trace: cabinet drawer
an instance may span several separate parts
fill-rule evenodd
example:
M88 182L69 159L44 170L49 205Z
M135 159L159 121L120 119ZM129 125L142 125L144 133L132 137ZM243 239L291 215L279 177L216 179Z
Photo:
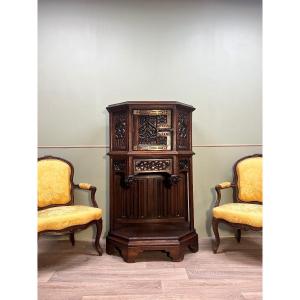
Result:
M134 164L134 173L141 173L160 172L164 172L172 174L173 168L173 164L172 159L135 159L133 160Z

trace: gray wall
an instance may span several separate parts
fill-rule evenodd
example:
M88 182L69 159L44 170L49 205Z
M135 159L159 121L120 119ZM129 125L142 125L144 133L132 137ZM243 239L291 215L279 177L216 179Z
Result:
M210 235L209 221L214 194L212 189L218 182L232 179L231 168L235 160L244 155L261 152L262 134L261 13L261 1L231 0L144 1L40 0L38 32L39 76L38 130L39 138L39 155L51 154L61 156L72 161L75 167L75 181L91 182L98 187L97 199L104 211L105 225L108 218L108 168L106 155L108 140L108 115L105 108L109 104L130 100L176 100L191 104L197 108L193 116L194 182L195 224L200 237ZM80 203L87 203L87 196L81 192L76 195ZM90 239L91 231L79 233L79 239ZM225 191L225 201L230 201L230 194ZM65 146L69 148L51 148L54 146ZM223 235L232 234L224 229Z

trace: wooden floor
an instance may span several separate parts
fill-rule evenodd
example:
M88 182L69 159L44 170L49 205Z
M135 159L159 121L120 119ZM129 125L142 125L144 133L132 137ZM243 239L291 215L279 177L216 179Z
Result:
M91 243L77 242L73 248L69 241L41 239L39 241L38 268L38 288L39 300L53 299L57 300L78 299L83 300L116 299L132 300L139 299L153 300L160 299L202 299L206 300L215 299L221 300L230 299L247 300L262 299L262 242L260 237L242 238L240 245L232 238L223 238L219 249L220 253L212 254L210 239L200 239L199 244L199 250L196 254L187 252L182 262L172 262L165 253L157 251L153 252L146 252L139 256L136 263L130 264L126 263L118 256L110 256L105 253L101 257L96 255ZM105 245L102 243L103 250Z

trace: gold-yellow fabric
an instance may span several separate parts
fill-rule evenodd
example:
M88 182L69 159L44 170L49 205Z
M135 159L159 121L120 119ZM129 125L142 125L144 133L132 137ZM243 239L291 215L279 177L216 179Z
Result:
M64 204L68 203L71 199L71 182L70 180L71 170L70 166L66 163L60 160L52 159L47 159L38 161L38 207L43 207L54 204Z
M242 203L229 203L213 208L213 216L218 219L223 219L229 222L234 223L244 224L256 227L262 227L263 223L262 210L262 205L258 204Z
M221 188L222 188L222 189L231 187L231 182L223 182L217 185Z
M263 202L262 181L262 157L256 157L254 158L250 158L243 160L237 164L236 170L237 170L238 177L239 199L246 202L256 201Z
M73 205L71 206L61 206L49 208L42 210L38 211L38 232L48 230L59 230L67 228L73 226L86 224L92 221L101 219L102 215L102 209L87 206L77 205Z
M82 189L84 189L89 190L91 186L91 184L85 183L79 183L79 187Z

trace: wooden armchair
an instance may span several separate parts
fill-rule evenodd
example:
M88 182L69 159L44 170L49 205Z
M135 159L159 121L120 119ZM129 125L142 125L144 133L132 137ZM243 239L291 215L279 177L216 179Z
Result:
M68 161L58 157L48 156L38 158L38 237L44 233L56 233L69 234L71 245L75 244L74 232L82 230L93 224L96 225L95 247L99 255L102 255L102 250L99 242L102 230L102 210L98 206L95 200L96 187L86 183L74 184L73 181L74 169L72 164ZM91 191L91 199L93 207L80 205L74 205L74 188Z
M226 182L216 185L215 189L217 194L217 200L213 209L212 226L216 241L213 250L216 254L220 243L218 228L218 223L225 223L236 229L236 238L238 242L240 242L241 236L241 230L253 230L258 231L262 230L263 223L262 212L262 204L263 200L262 191L262 154L255 154L255 155L243 157L234 164L233 171L234 175L233 182ZM221 195L221 189L233 188L233 203L231 203L220 205Z

